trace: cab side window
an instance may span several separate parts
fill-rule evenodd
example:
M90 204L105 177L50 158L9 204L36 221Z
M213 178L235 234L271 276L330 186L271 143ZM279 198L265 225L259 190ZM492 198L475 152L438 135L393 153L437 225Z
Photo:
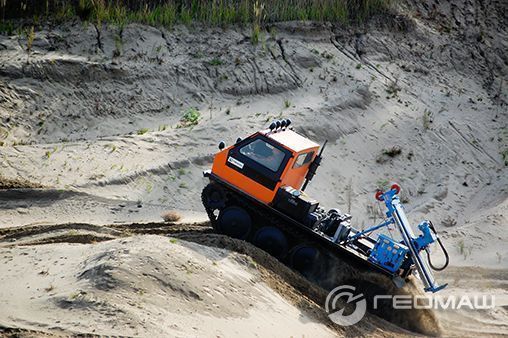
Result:
M293 166L294 169L299 168L307 164L312 160L314 153L314 151L309 151L311 152L304 153L299 155L296 160Z

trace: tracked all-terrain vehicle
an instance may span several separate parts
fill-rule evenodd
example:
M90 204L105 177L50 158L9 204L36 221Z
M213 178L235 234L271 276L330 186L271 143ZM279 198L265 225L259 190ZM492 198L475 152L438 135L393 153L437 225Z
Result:
M438 271L445 267L435 268L430 260L429 245L437 240L448 258L434 227L430 221L423 221L418 226L421 234L415 237L398 196L401 187L394 183L387 192L377 191L375 197L385 203L387 218L381 223L361 231L351 225L351 216L336 209L324 210L319 203L304 192L307 185L314 176L322 158L323 147L294 131L289 120L281 120L272 123L268 129L260 131L244 139L238 139L236 143L226 148L222 141L219 145L220 151L215 155L212 168L203 173L211 181L202 191L202 200L215 232L251 242L309 278L315 277L322 268L321 259L324 253L334 255L360 269L371 270L391 277L397 286L402 286L409 275L415 271L424 284L425 290L435 292L447 285L437 285L429 266ZM401 240L396 240L381 233L374 237L372 232L393 224L399 231ZM427 251L428 261L420 254L423 250Z

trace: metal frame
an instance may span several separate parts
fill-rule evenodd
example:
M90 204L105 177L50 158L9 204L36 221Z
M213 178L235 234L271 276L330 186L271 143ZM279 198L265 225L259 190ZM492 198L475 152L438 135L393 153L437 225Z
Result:
M420 251L417 246L417 239L406 216L402 205L399 199L398 194L400 188L395 189L393 186L390 190L381 194L380 197L385 204L388 210L386 214L390 219L376 228L378 228L393 223L396 225L403 239L405 245L409 248L413 262L424 285L424 290L427 291L436 292L446 287L448 284L439 285L435 280L430 268L427 263L420 254Z

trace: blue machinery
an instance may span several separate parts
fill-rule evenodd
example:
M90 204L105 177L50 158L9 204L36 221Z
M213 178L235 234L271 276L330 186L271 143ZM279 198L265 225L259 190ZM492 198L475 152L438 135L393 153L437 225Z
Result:
M387 219L382 223L357 233L349 237L345 242L351 242L375 230L382 228L391 224L395 224L401 235L403 241L397 242L387 236L380 234L368 258L369 261L380 266L389 271L395 273L402 265L408 252L412 260L424 285L426 291L436 292L446 287L447 284L440 285L436 282L432 273L431 269L439 271L444 269L448 265L449 259L447 252L437 235L436 231L431 221L423 221L417 226L422 233L417 237L415 236L408 220L398 196L400 188L397 184L393 184L388 192L377 191L376 195L376 199L385 203L387 210ZM430 259L430 254L429 245L437 241L446 257L446 263L441 267L436 268L432 263ZM421 254L424 249L427 254L427 261L425 261Z

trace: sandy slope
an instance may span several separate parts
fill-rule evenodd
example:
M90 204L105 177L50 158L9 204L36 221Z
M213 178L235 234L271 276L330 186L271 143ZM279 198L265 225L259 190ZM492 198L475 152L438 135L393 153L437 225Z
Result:
M2 283L7 287L1 294L4 305L0 329L7 333L68 334L86 333L152 336L297 336L301 334L308 336L364 335L384 336L394 334L405 335L409 333L374 316L367 315L359 326L344 328L331 324L320 304L328 293L307 281L264 252L244 242L206 233L207 225L188 225L146 224L98 226L74 224L12 228L1 234ZM146 235L151 232L169 234L173 237ZM132 236L132 231L144 234ZM207 243L205 247L195 242Z
M171 243L168 238L156 236L144 236L104 243L91 246L58 244L26 248L18 247L2 253L2 268L8 275L2 274L2 326L20 326L24 328L65 333L98 333L108 335L162 336L236 336L244 333L254 336L286 336L303 334L307 336L334 336L333 331L315 322L265 284L255 266L244 258L224 251L182 242ZM233 325L242 320L242 327Z
M272 257L248 243L212 234L207 223L154 223L96 225L77 223L14 227L0 230L1 280L7 287L1 294L6 314L0 322L0 332L11 334L48 333L54 334L87 333L114 334L118 332L146 336L157 334L176 336L192 334L207 336L211 329L221 336L236 336L241 332L243 336L286 336L293 328L316 335L405 335L409 332L368 313L358 325L344 328L332 325L322 307L327 291L299 276ZM496 293L499 307L491 310L476 312L460 310L438 312L439 325L428 311L405 310L390 316L391 320L419 331L434 335L440 331L445 336L459 336L482 333L492 336L503 335L506 331L508 295L506 291L506 270L451 268L440 277L451 285L441 296L458 295L466 293ZM232 313L230 303L248 302L248 309ZM189 322L189 311L192 318L205 316L199 325ZM391 282L377 279L378 285L387 287ZM244 274L249 274L249 286L242 283ZM281 300L290 306L279 308ZM260 283L264 294L258 295ZM239 304L232 309L245 307ZM311 322L317 325L300 325ZM278 313L270 314L274 308ZM248 327L248 332L241 328Z
M177 27L172 31L132 24L123 29L103 25L99 41L94 27L76 22L37 31L31 63L27 64L23 38L0 36L0 142L0 176L8 179L3 186L14 188L13 181L23 179L49 188L43 191L0 191L0 227L75 222L102 224L156 221L163 210L176 209L195 218L202 212L198 194L206 182L200 173L209 167L218 142L223 139L228 144L261 128L278 116L290 117L297 130L320 142L329 140L322 167L307 192L320 198L322 205L350 211L358 228L381 220L381 215L371 193L391 179L401 183L410 220L416 223L425 217L434 220L452 256L451 264L469 271L474 267L506 271L508 211L508 169L500 152L508 148L507 82L508 9L502 1L455 0L434 6L432 1L403 1L399 9L403 15L376 18L364 27L352 29L308 23L279 23L255 47L250 43L248 28L211 29ZM505 330L506 314L504 309L487 324L482 320L470 331L499 333ZM202 112L198 126L179 128L181 116L192 106ZM447 320L445 330L452 334L464 318ZM496 292L506 293L505 272L496 280ZM401 155L391 158L382 152L396 145L402 149ZM459 290L477 287L474 280ZM115 36L121 37L122 45L115 44ZM138 136L143 127L150 131ZM451 279L443 272L438 278ZM113 56L118 47L121 56Z
M460 296L465 294L470 295L494 295L496 307L492 309L485 309L472 311L466 308L455 310L440 310L437 314L443 327L447 328L447 335L458 337L475 335L486 336L505 336L508 332L508 273L506 269L490 269L475 267L452 267L443 274L443 280L451 285L441 294L443 297L455 295Z

